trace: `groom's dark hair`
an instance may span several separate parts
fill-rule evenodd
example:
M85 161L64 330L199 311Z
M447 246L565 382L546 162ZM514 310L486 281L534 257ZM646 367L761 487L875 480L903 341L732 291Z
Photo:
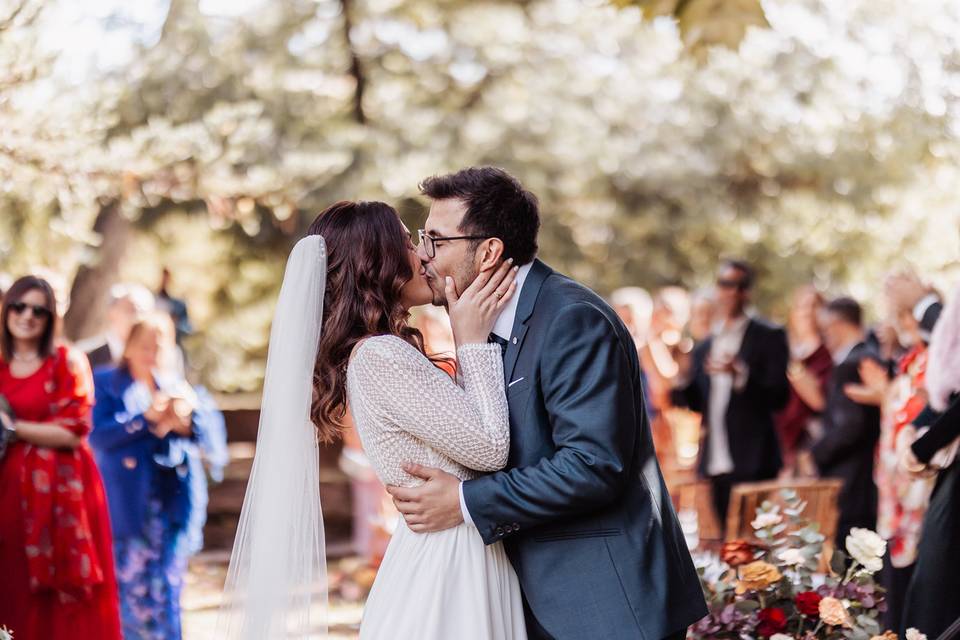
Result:
M537 237L540 225L538 200L534 194L524 188L518 180L501 168L485 166L465 168L455 173L427 178L420 185L420 191L433 200L460 199L465 203L467 210L458 228L465 235L470 235L499 238L504 244L504 259L513 258L515 264L522 265L532 262L538 252Z

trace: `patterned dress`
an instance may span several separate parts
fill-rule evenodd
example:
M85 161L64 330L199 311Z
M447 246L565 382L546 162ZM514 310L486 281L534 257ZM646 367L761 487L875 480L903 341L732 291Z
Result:
M402 464L409 462L440 468L462 479L476 478L480 472L497 471L505 465L509 450L509 426L500 347L496 344L464 345L458 351L460 386L411 345L394 336L378 336L366 339L354 352L347 373L349 406L365 450L376 473L384 484L412 486L419 481L403 471ZM412 638L420 640L525 640L526 634L519 582L500 542L486 546L473 524L464 523L436 533L416 534L400 518L366 604L359 637L363 640L389 640Z
M116 540L114 544L121 598L121 615L125 640L175 640L181 638L181 621L180 600L189 554L186 547L186 535L163 517L161 499L155 498L150 500L142 537L132 537Z
M879 504L878 515L878 533L888 541L892 567L902 568L912 565L916 559L922 524L934 483L932 479L914 479L900 468L898 451L903 449L898 444L903 429L914 421L926 405L925 380L927 349L923 344L914 348L902 358L898 366L899 370L883 412L881 435L878 448L875 477L878 489Z
M86 441L74 450L57 450L16 441L0 463L0 626L7 626L18 640L117 640L121 637L107 504L102 481ZM80 354L61 346L32 375L22 378L13 377L6 363L0 360L0 394L7 399L17 419L35 422L56 423L84 437L89 431L93 393L87 360Z

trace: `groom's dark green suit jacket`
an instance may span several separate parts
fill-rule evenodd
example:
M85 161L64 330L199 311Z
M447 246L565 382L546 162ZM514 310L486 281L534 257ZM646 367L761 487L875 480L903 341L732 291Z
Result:
M486 544L503 541L520 580L525 599L531 636L574 640L597 639L661 640L695 622L707 613L702 592L655 455L648 418L643 403L639 360L630 334L614 312L598 295L536 260L520 292L514 327L504 359L512 443L506 470L463 483L465 505Z

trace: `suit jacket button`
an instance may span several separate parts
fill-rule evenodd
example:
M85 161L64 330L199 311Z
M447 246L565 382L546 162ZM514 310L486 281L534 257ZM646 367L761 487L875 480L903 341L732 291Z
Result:
M497 527L496 531L496 535L498 536L502 536L504 535L504 531L503 527Z
M512 528L513 526L513 531L517 531L519 530L519 526L518 523L513 523Z

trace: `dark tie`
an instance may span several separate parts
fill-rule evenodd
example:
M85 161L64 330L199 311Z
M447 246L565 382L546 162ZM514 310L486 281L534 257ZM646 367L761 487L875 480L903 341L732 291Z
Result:
M490 333L488 337L488 343L494 343L500 345L502 355L504 358L509 344L507 340L499 336L494 333Z

